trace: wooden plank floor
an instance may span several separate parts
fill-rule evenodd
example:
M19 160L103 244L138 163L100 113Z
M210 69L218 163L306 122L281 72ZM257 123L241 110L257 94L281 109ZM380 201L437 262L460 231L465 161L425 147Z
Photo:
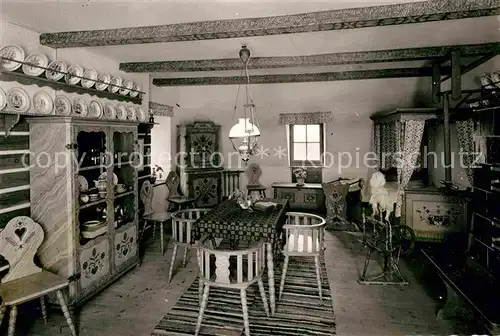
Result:
M334 301L335 314L338 335L446 335L462 333L471 334L470 330L454 321L436 320L435 315L436 303L416 280L406 266L401 268L411 283L409 286L373 286L361 285L357 283L364 259L364 251L351 234L337 232L326 236L327 243L326 264ZM158 238L147 247L143 264L130 272L86 304L80 312L80 336L149 336L157 323L171 308L197 275L194 250L190 255L190 261L185 269L179 268L170 285L166 283L171 255L171 243L165 256L161 256ZM51 311L47 325L39 317L19 315L17 335L32 335L41 336L70 335L61 312ZM182 257L178 257L177 263L180 267Z

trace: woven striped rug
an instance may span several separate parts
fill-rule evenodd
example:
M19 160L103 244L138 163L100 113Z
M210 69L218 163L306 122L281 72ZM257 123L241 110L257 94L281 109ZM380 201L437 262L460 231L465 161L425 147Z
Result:
M313 258L290 258L282 300L276 302L276 314L272 317L266 316L259 293L257 284L250 287L247 292L249 310L250 332L252 336L265 335L281 336L336 335L336 326L334 319L331 295L324 261L322 261L323 302L318 299L317 285ZM242 335L244 330L239 290L230 290L211 288L207 308L204 315L200 335L207 336L217 336ZM171 336L194 335L199 308L198 293L198 280L195 280L172 309L159 323L151 335L156 336ZM276 296L278 296L280 279L282 270L281 261L275 263ZM263 280L268 294L267 275Z

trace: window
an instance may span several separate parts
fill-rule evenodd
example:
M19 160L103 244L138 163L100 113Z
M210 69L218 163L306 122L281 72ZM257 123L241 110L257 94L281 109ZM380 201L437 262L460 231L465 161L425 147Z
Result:
M290 148L289 152L290 160L290 164L293 166L297 165L301 166L308 165L321 165L323 161L324 141L323 124L317 124L299 125L295 124L290 126Z

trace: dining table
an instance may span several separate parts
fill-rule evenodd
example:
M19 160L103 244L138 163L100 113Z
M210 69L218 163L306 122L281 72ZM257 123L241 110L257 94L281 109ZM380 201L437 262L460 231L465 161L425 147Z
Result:
M229 199L215 207L197 220L193 228L194 236L198 239L205 235L209 235L215 239L219 239L228 240L232 246L236 247L240 243L249 243L253 242L264 241L266 248L267 267L269 286L269 294L271 314L275 314L276 302L274 272L274 262L275 252L280 246L280 239L286 219L286 213L289 207L289 202L285 199L264 199L265 202L272 202L275 206L265 211L261 210L243 209L235 199ZM225 269L229 268L229 261L226 259L220 267Z

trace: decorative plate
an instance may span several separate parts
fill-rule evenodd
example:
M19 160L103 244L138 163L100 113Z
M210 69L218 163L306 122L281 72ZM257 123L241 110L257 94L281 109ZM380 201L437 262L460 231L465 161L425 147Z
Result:
M494 71L496 72L491 73L491 78L493 82L496 87L500 88L500 72Z
M67 65L64 61L60 60L54 60L49 64L47 68L50 69L58 71L58 72L47 70L46 70L45 74L47 78L51 80L58 81L64 77L64 73L65 73L67 69Z
M105 105L103 112L105 118L108 119L115 119L116 117L116 112L114 107L109 104Z
M138 120L143 123L147 121L147 117L145 112L143 108L142 107L138 107L136 110Z
M103 115L103 108L102 104L98 101L96 100L92 100L94 101L91 101L88 107L88 117L97 119L102 117Z
M140 86L135 83L133 83L132 89L129 94L129 96L133 97L134 98L138 96L139 95L140 87Z
M34 94L33 99L33 103L35 111L38 113L47 115L52 114L53 108L54 108L54 104L52 99L49 94L44 91L39 91Z
M80 175L77 178L78 185L79 189L80 192L84 192L88 191L89 187L87 179L84 176Z
M77 116L82 117L86 117L88 113L88 110L86 102L82 99L78 98L74 100L73 107L73 113Z
M68 116L71 114L72 109L72 105L69 99L65 96L57 96L55 99L54 103L55 107L55 112L57 115Z
M484 88L491 89L495 88L494 84L493 86L492 83L493 81L490 75L485 73L486 74L481 75L480 79L481 83L481 84Z
M93 69L86 69L83 75L86 79L82 79L81 81L81 85L86 88L90 88L91 87L96 83L95 80L97 79L98 75L97 71Z
M111 80L111 76L108 74L99 74L98 78L97 76L97 81L95 85L95 88L100 91L103 91L107 89Z
M117 119L122 120L127 120L127 111L124 105L121 104L117 106L116 111L116 115Z
M127 95L130 91L134 84L133 82L129 80L125 80L122 84L122 88L119 90L119 94L123 95Z
M40 76L46 69L49 62L49 61L46 55L42 54L31 54L26 58L25 62L33 65L24 64L22 65L22 69L25 74L33 76Z
M65 76L65 82L68 84L74 85L80 82L82 76L84 71L82 67L78 65L72 65L67 69L67 73ZM74 76L79 76L77 77Z
M7 104L7 100L5 92L0 87L0 111L1 111L5 108Z
M127 120L129 120L133 121L137 120L137 117L135 108L132 106L128 106L126 107L127 115Z
M118 184L118 179L117 175L113 173L113 184L116 185ZM107 179L107 172L102 173L99 177L98 180L105 179Z
M0 68L6 71L13 71L18 69L23 64L18 62L23 62L25 58L25 54L24 50L20 47L16 45L9 45L0 49L0 56L11 59L12 60L0 59Z
M29 110L31 105L31 101L29 95L23 89L19 88L12 88L7 94L7 102L11 108L15 111L20 113L24 113L28 111Z
M110 81L110 85L108 86L108 90L113 93L115 93L119 91L122 84L122 78L113 76Z

